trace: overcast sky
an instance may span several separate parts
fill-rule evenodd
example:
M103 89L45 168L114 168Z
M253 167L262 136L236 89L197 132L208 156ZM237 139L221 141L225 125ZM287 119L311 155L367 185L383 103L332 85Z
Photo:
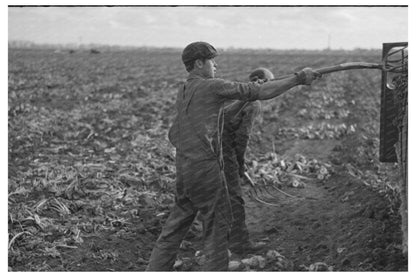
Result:
M93 43L117 45L172 47L183 47L190 42L199 40L208 41L216 47L298 49L323 49L329 46L333 49L374 48L380 48L383 42L408 41L408 9L403 7L32 7L16 8L8 7L8 40L28 40L38 43Z

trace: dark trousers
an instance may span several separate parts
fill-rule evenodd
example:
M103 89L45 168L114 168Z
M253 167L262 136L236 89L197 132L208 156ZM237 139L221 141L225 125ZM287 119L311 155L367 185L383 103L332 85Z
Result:
M232 216L233 218L231 228L229 243L230 249L242 247L249 242L249 235L245 220L246 219L244 205L244 201L242 195L242 191L239 174L239 168L234 155L226 153L224 153L224 170L227 183L232 211Z
M231 222L231 215L230 204L224 183L225 181L220 169L219 163L215 160L201 161L196 162L177 156L176 166L177 170L177 180L176 184L177 188L176 202L165 224L152 252L148 266L146 271L168 271L172 270L180 244L190 227L196 215L199 211L202 217L203 225L204 253L207 259L203 267L203 271L226 271L228 268L228 239Z

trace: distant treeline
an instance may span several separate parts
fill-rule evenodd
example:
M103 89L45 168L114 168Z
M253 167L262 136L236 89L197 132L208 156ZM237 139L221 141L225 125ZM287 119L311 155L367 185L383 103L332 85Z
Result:
M158 47L136 46L105 45L101 44L39 44L29 41L9 41L7 46L11 49L39 49L64 50L85 50L96 49L102 52L110 51L133 50L147 50L165 52L181 52L182 48L168 47ZM355 54L368 55L380 55L381 48L379 49L367 49L357 48L352 50L338 49L326 49L316 50L300 49L296 48L292 49L274 49L260 48L256 49L238 48L231 47L229 48L217 49L221 52L227 52L232 53L234 52L252 54L269 54L292 54L296 55L307 54L322 54L351 55Z
M96 49L102 51L132 50L142 49L144 50L148 49L151 50L155 49L159 49L164 52L169 51L176 52L181 50L178 48L174 48L166 47L162 48L156 47L131 46L110 45L98 44L76 44L72 43L64 44L40 44L29 41L23 41L20 40L16 41L9 41L7 46L11 49L41 49L64 50L83 50Z

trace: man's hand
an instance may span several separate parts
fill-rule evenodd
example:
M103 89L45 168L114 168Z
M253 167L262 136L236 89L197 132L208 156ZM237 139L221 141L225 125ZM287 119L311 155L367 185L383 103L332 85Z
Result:
M305 68L299 72L295 73L295 74L297 77L299 84L304 85L309 85L315 80L321 77L322 75L322 74L310 68Z

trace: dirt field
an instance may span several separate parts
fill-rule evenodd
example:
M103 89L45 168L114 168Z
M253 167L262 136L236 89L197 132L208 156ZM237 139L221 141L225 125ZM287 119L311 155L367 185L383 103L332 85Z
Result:
M174 151L167 139L167 132L174 115L173 108L177 86L186 76L178 51L144 50L91 54L87 51L57 52L50 50L22 50L10 49L9 54L9 185L9 213L8 220L9 242L9 271L144 271L151 250L172 205L175 178ZM255 254L265 261L248 265L247 259L254 255L230 257L238 266L237 271L407 271L407 257L402 256L399 207L397 188L398 170L396 164L386 164L378 162L380 89L380 72L373 70L358 70L328 74L312 86L295 88L278 99L262 102L262 112L254 127L247 155L250 175L257 184L273 185L298 198L292 198L274 190L273 197L264 196L276 206L264 205L250 197L251 188L245 184L247 222L253 241L267 243L266 251ZM331 52L233 52L223 52L217 60L220 78L245 81L250 71L259 66L267 67L277 75L290 73L307 66L315 68L350 61L380 62L381 51ZM203 260L197 251L202 249L199 232L191 232L182 245L176 266L177 271L199 270Z

